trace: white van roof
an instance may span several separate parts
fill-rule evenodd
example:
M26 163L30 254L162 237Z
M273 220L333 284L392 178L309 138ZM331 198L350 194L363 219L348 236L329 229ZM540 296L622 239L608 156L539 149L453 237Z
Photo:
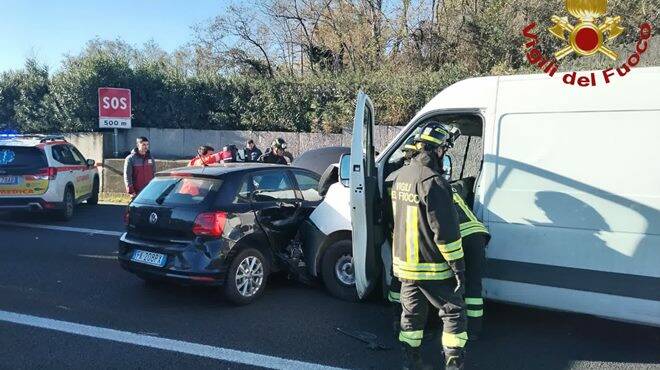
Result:
M494 108L497 107L497 114L535 112L607 111L660 109L660 72L660 67L649 67L645 68L634 68L624 77L619 76L614 68L614 76L610 77L610 83L606 85L602 71L584 71L576 72L578 77L595 75L596 86L581 87L577 85L568 85L561 81L565 73L558 73L553 77L543 74L481 77L467 79L456 83L443 90L418 112L418 117L432 110L445 109L472 109L477 108L488 111L488 115L495 114Z

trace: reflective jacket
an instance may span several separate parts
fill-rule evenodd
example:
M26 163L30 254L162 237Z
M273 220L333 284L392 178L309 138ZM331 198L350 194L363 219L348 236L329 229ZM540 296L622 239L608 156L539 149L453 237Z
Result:
M485 234L488 240L491 238L487 228L482 224L472 212L468 206L458 193L454 189L453 194L453 199L459 219L460 226L459 226L461 237L464 238L467 236L478 233Z
M452 278L455 272L464 272L464 257L457 213L453 204L451 188L447 182L433 166L433 161L425 151L413 158L408 166L404 166L398 172L391 191L392 209L394 217L393 254L393 271L395 276L404 280L442 280Z

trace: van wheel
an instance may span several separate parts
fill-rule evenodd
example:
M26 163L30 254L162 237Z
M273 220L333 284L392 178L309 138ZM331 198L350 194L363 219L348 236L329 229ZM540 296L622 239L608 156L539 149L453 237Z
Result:
M63 208L57 212L57 218L63 221L68 221L72 219L74 214L75 202L75 197L74 192L72 187L67 187L64 194L63 199Z
M240 252L237 256L233 258L230 266L224 288L226 298L233 303L239 305L245 305L250 303L257 299L264 293L269 273L269 265L263 254L255 248L249 248Z
M97 177L95 177L93 183L92 193L91 197L87 199L86 203L90 205L94 205L98 204L99 196L99 181Z
M330 245L325 252L322 260L321 269L322 278L325 285L329 292L334 296L340 299L351 302L358 302L358 297L355 282L355 276L353 268L352 247L352 242L349 240L341 240Z

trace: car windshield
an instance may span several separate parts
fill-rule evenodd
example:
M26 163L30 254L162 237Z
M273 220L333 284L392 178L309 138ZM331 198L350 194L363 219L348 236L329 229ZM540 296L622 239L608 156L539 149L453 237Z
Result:
M193 205L202 203L210 196L218 191L222 184L222 180L218 179L197 178L185 177L155 177L144 190L142 190L135 200L136 203L148 204L171 205Z

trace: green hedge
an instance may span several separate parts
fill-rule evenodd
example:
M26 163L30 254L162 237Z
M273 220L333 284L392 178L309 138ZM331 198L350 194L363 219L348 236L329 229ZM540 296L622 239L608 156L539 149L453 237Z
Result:
M381 125L403 125L433 96L448 85L467 76L467 72L458 68L448 68L435 72L395 72L380 71L365 75L352 74L311 76L302 78L278 77L270 79L247 76L186 76L163 63L147 62L134 65L123 59L99 53L81 58L68 60L61 71L50 77L47 69L33 61L28 61L24 70L0 74L0 128L34 132L75 132L96 130L98 123L97 88L105 86L131 88L133 101L133 125L141 127L283 131L339 132L352 121L355 97L359 88L363 88L372 98L377 107L377 119Z

